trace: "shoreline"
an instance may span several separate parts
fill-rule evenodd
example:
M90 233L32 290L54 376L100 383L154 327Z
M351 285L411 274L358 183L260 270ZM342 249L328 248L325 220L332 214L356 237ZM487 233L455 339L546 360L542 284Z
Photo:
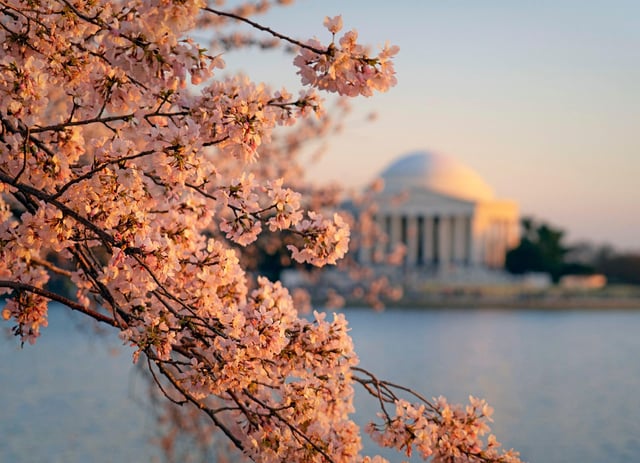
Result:
M640 310L640 287L632 286L618 286L614 285L594 290L571 290L564 288L555 287L543 290L528 291L510 287L502 286L466 288L445 286L433 286L422 291L406 291L403 297L397 300L387 299L383 301L385 308L401 308L431 310L442 309L483 309L566 310ZM362 301L347 299L345 306L350 307L363 306Z
M533 298L529 299L511 298L439 298L417 299L402 299L398 301L385 301L385 309L410 309L431 310L454 309L466 310L483 309L526 310L634 310L640 310L640 298L581 298ZM347 307L352 306L347 303Z

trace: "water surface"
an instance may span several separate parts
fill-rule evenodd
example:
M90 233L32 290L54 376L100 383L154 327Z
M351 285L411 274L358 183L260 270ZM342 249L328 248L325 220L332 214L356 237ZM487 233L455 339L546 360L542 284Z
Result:
M360 364L383 378L410 386L430 397L444 394L453 401L465 401L469 394L486 398L495 409L493 429L504 446L520 449L523 459L533 463L626 463L640 456L640 311L597 311L473 310L411 310L389 309L379 314L365 309L347 309ZM19 348L16 340L0 335L0 461L19 463L156 461L161 453L151 444L155 424L142 402L146 385L132 367L130 351L113 335L104 336L88 335L77 329L78 318L55 308L50 314L50 324L36 345ZM371 417L370 403L359 393L356 403L359 408L358 419L363 422Z
M444 395L452 400L463 401L471 394L485 398L495 409L493 429L503 445L518 449L524 459L531 462L564 463L628 462L637 460L640 453L640 336L640 311L440 310L439 311L388 310L378 316L362 310L348 312L355 344L363 364L385 377L397 380L431 396Z

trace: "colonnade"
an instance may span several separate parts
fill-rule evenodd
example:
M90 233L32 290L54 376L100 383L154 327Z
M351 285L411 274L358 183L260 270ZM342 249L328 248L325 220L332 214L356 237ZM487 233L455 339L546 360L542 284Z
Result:
M376 249L366 251L360 256L364 262L369 262L371 251L383 251L390 252L396 244L401 243L406 247L406 251L404 261L405 265L413 267L439 267L451 264L460 265L470 265L473 261L472 216L465 216L421 215L417 216L407 215L389 215L378 216L376 219L381 230L386 233L389 240L385 243L378 243Z

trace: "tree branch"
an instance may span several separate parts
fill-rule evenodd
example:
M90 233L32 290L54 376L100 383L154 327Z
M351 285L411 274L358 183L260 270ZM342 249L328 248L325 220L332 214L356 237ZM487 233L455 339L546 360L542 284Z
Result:
M63 304L73 310L81 312L91 317L100 322L102 322L119 329L120 327L117 321L100 313L85 307L82 305L56 293L52 292L48 290L23 283L6 280L0 280L0 287L6 287L11 288L17 291L25 291L40 295L46 298Z
M31 195L58 208L62 213L74 219L96 234L105 244L112 245L117 245L116 239L106 232L98 227L93 223L76 212L52 197L37 189L25 184L18 183L11 177L0 171L0 181L13 186L25 194Z
M275 37L295 45L309 50L321 55L328 54L329 50L322 50L303 43L275 31L267 27L260 25L260 24L238 15L231 13L213 9L214 8L206 7L203 10L217 15L234 19L238 21L246 23L259 30L269 33Z

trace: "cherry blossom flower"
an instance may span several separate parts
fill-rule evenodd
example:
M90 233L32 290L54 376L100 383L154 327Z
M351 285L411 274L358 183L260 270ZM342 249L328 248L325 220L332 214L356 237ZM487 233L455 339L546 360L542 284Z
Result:
M333 34L335 34L341 30L343 26L343 24L342 17L339 15L332 18L328 17L325 18L324 23L325 27Z

